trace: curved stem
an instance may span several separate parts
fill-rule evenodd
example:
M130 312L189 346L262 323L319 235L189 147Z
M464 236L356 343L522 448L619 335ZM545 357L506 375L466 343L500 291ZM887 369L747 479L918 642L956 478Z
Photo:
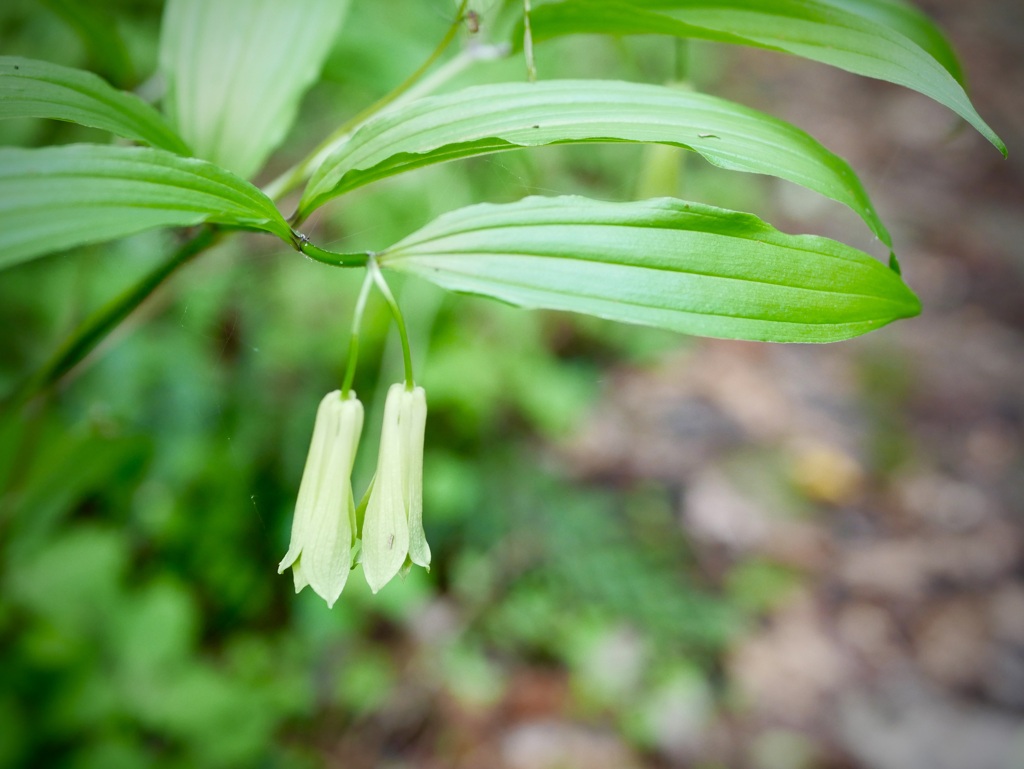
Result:
M370 256L368 252L346 254L334 252L321 248L313 244L302 234L294 233L293 243L297 250L316 261L333 266L350 267L360 267L366 265Z
M344 123L315 148L310 154L296 165L268 184L263 190L268 197L275 199L294 189L310 176L314 167L318 166L335 148L348 139L349 135L361 124L387 107L412 88L416 83L444 52L455 38L461 26L468 0L462 0L454 20L438 45L421 66L391 91L380 99L362 110ZM295 224L301 223L296 219Z
M394 89L379 100L362 111L352 118L347 125L357 125L363 122L369 117L379 112L412 87L440 57L455 38L462 24L468 0L462 0L457 12L456 17L435 49L419 68L410 75ZM346 126L342 126L338 133L346 132Z
M359 293L354 312L350 340L348 357L345 375L341 390L341 396L343 400L347 399L350 393L358 360L359 332L370 288L374 281L370 270L368 269Z
M403 350L403 357L405 373L405 385L407 391L412 391L415 386L414 382L411 352L406 325L402 313L373 256L370 256L367 265L368 270L381 293L385 299L396 322Z
M433 92L477 62L486 61L492 61L507 57L511 51L510 43L484 44L477 40L471 40L466 48L442 65L430 75L406 91L400 98L393 101L392 106L404 104Z
M222 230L207 226L177 249L170 257L147 273L135 284L91 315L10 398L18 405L22 405L34 395L56 383L95 349L104 338L148 297L173 273L200 253L213 246L224 234Z

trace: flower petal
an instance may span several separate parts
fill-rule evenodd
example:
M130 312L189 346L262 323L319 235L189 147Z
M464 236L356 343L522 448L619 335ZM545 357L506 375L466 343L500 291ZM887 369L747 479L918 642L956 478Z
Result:
M406 474L403 467L402 432L400 421L404 390L402 384L395 384L389 390L385 406L377 471L366 509L362 534L362 563L367 582L375 594L396 575L406 559L409 545L409 528L405 500L405 488Z
M425 427L427 410L425 392L422 387L416 387L411 393L407 393L404 401L405 407L402 413L404 438L406 443L403 452L407 459L406 506L408 511L409 533L409 556L412 562L429 570L431 555L422 522L423 454Z
M332 407L337 431L329 440L329 455L325 465L325 478L305 530L301 561L303 573L313 590L332 606L340 595L351 571L352 549L355 538L350 512L353 503L350 478L363 418L363 406L353 397L344 401L337 399Z
M313 509L313 501L318 495L322 485L325 463L328 451L328 436L336 433L335 412L332 406L340 397L340 391L333 391L322 398L317 410L313 433L299 489L293 520L289 549L279 565L278 574L282 573L296 562L302 549L304 532ZM296 591L302 590L296 576Z

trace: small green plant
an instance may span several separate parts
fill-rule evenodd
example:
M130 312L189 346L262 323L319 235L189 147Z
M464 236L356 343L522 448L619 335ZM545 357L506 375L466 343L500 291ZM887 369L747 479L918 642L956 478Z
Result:
M336 601L352 568L360 562L374 592L411 564L430 566L422 520L422 462L426 396L413 377L408 333L382 271L415 275L449 290L488 296L517 306L567 311L697 335L771 342L829 342L848 339L918 313L921 305L901 277L889 232L850 165L794 125L728 100L669 86L614 80L546 80L533 61L534 46L568 34L663 35L750 46L788 53L914 89L949 107L1005 154L1005 146L971 106L958 62L945 38L925 15L899 0L564 0L458 5L451 28L422 67L394 90L330 134L302 160L260 189L250 182L285 138L343 23L348 4L339 0L167 0L162 24L159 69L165 88L160 109L88 72L21 57L0 56L0 118L35 117L75 122L122 137L119 143L0 149L0 268L59 251L162 227L191 228L180 247L132 288L94 316L17 392L21 402L58 381L175 270L240 229L266 233L300 253L331 266L367 270L355 311L346 382L322 401L296 508L291 543L280 569L292 568L297 590L308 584L331 605ZM319 208L372 182L450 160L533 147L599 142L663 144L693 151L722 169L776 176L850 207L890 252L889 264L827 237L782 233L752 214L669 198L611 203L576 196L532 197L506 204L483 203L450 211L408 236L373 252L339 253L313 242L305 225ZM359 503L349 480L364 415L352 389L362 313L374 286L385 297L401 333L406 379L388 393L377 474ZM480 61L523 55L523 82L491 83L440 94L451 78ZM445 60L449 46L462 37L463 50Z

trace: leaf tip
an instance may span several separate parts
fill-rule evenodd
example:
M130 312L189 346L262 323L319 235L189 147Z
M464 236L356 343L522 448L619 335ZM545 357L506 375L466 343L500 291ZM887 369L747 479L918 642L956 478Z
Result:
M895 319L904 319L916 317L922 313L922 303L918 296L904 283L905 290L903 300L901 304L901 312L897 315Z

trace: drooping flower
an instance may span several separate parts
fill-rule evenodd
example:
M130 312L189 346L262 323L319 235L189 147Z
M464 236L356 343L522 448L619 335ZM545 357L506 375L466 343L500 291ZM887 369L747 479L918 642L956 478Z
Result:
M395 384L389 390L385 405L377 470L367 503L362 529L361 561L367 582L375 594L406 565L415 564L429 569L430 556L422 521L423 449L426 415L425 391L420 386L408 391L402 384Z
M279 566L279 573L292 566L296 593L308 584L331 607L340 596L352 567L356 528L351 473L363 422L363 407L352 392L344 399L339 391L333 391L323 398L318 408L310 447L299 490L294 516L289 549Z

